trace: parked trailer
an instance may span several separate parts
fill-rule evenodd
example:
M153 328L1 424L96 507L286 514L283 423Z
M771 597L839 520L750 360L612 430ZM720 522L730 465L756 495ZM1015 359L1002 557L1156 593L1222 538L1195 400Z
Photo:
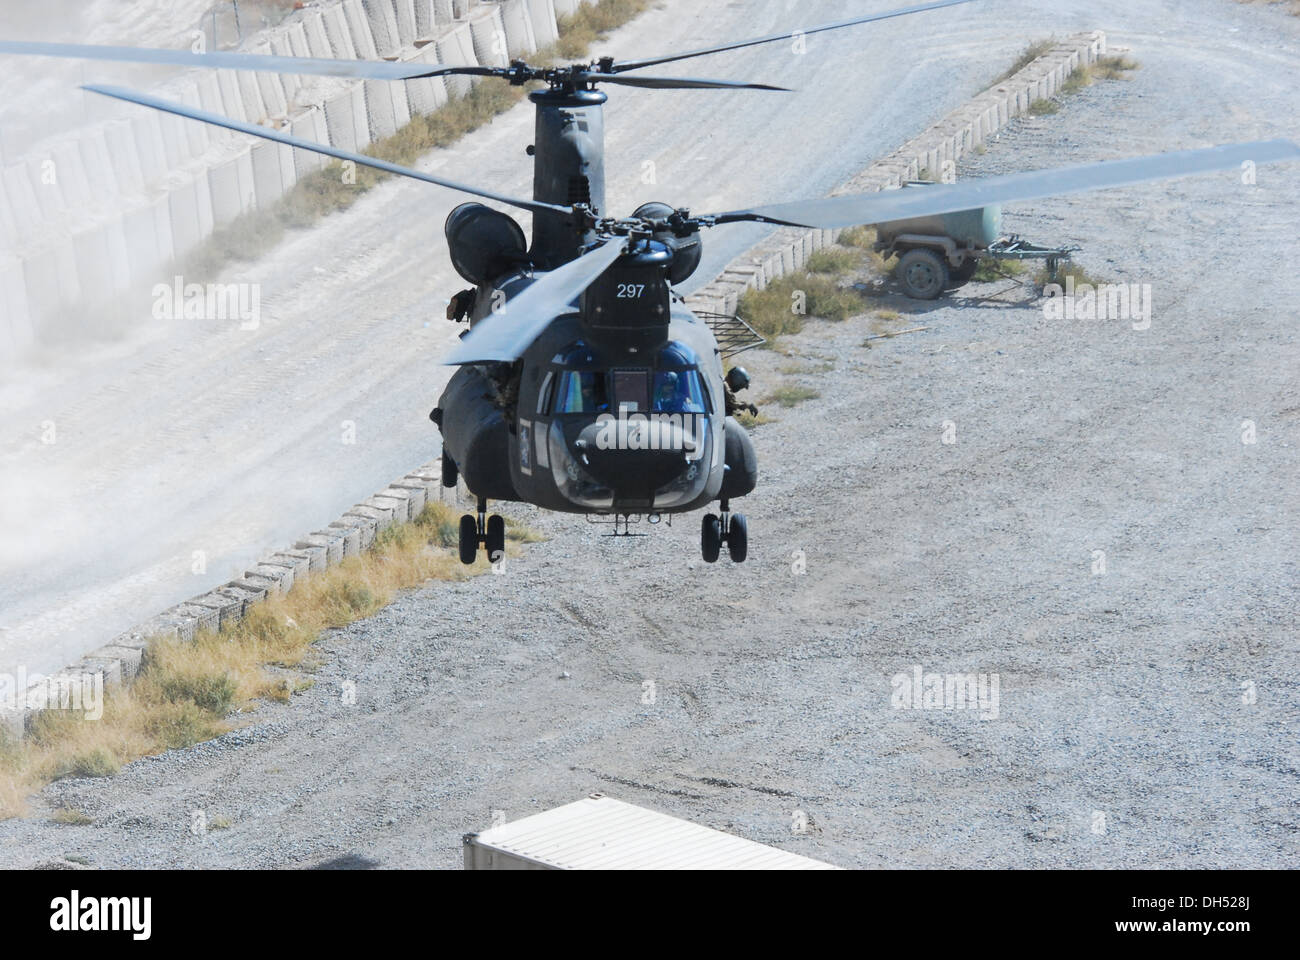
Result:
M595 793L577 802L463 837L464 865L467 870L619 869L672 870L723 869L738 870L813 870L840 869L823 862L794 854Z
M959 288L972 279L981 259L1006 260L1042 259L1046 261L1050 277L1055 279L1059 264L1080 248L1053 248L1036 245L1017 236L1002 236L1001 231L1001 209L997 205L939 215L885 222L877 225L877 241L874 248L885 257L899 255L897 274L907 295L915 299L935 299L946 290ZM910 181L906 188L934 185L929 181Z

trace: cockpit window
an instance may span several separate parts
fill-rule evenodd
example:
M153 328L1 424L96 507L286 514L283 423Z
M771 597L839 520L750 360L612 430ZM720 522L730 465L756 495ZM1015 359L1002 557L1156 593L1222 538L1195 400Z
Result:
M555 413L596 413L607 412L609 408L604 373L597 371L564 371L561 376L555 407Z
M656 367L661 370L690 368L698 366L697 358L694 352L683 343L676 341L671 341L660 352L656 361Z
M613 380L615 401L618 407L629 412L645 412L649 407L649 372L644 369L613 370Z
M702 414L707 413L707 406L700 376L697 370L660 370L655 373L652 412Z

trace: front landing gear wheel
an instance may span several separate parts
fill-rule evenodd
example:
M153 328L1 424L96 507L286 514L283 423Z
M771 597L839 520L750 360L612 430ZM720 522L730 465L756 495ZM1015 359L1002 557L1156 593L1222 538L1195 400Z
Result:
M715 563L719 559L722 541L722 531L720 518L713 514L706 514L702 519L701 540L701 550L704 561L710 563Z
M747 520L743 514L735 514L730 519L726 533L725 538L729 555L733 562L738 563L744 562L747 556L748 537L747 532Z
M459 558L464 565L472 565L476 559L479 543L478 524L474 516L468 514L461 516L459 532Z

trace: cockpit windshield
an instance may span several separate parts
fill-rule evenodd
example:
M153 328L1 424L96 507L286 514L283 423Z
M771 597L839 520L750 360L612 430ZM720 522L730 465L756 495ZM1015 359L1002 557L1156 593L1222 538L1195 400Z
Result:
M700 375L695 369L662 371L655 372L652 396L652 412L702 414L707 412Z
M561 376L555 409L555 413L600 413L609 411L609 405L606 393L606 383L605 374L601 371L564 371Z
M559 370L552 411L556 414L599 414L625 410L630 413L709 414L709 397L693 351L681 343L671 342L660 351L653 369L640 368L590 369L600 361L580 340L565 354L557 355L555 361L571 368ZM583 365L587 369L571 369Z

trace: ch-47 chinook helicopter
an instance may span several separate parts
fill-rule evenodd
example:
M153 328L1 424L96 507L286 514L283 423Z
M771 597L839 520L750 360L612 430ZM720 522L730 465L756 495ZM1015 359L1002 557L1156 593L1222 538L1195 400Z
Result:
M466 193L532 213L532 240L508 214L473 201L455 208L444 225L452 264L475 287L453 297L448 314L471 324L444 363L458 366L431 415L443 433L443 483L454 486L458 473L478 501L477 514L461 518L460 557L472 564L481 545L494 558L504 549L504 521L487 513L488 500L523 501L546 509L614 519L648 519L720 505L702 520L702 558L716 562L724 544L733 562L745 560L749 543L745 517L730 510L730 502L753 491L758 480L754 448L745 430L729 415L734 391L748 384L742 371L724 376L723 352L711 326L686 308L673 291L701 262L701 230L739 221L821 229L873 224L984 208L1008 203L1300 157L1300 147L1284 140L1237 144L1024 173L953 184L789 202L702 215L661 202L644 203L625 218L609 216L604 199L602 84L667 89L785 89L774 85L723 80L645 76L644 68L974 1L942 0L792 31L657 57L540 68L516 59L507 66L452 66L0 41L0 53L69 57L388 80L467 75L538 85L528 94L536 110L533 199L511 197L117 87L86 85L93 92Z

